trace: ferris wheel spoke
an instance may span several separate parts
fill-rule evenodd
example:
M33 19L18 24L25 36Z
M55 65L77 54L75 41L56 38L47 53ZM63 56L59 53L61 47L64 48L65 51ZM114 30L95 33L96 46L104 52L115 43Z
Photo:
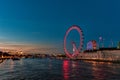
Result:
M75 42L72 42L73 48L73 55L75 55L79 54L79 52L77 48L76 47Z

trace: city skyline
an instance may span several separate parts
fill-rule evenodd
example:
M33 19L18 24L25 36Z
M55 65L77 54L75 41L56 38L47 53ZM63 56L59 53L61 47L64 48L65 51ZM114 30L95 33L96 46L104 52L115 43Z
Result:
M86 43L90 40L95 40L99 43L99 37L102 36L104 38L105 42L105 46L109 46L111 39L114 43L115 47L119 40L120 42L119 31L120 27L120 23L119 21L120 17L120 13L119 8L120 10L119 0L102 0L98 1L94 0L83 0L85 1L77 0L51 0L53 1L45 0L16 0L3 0L5 1L0 1L0 48L2 49L6 48L11 49L30 49L30 50L34 49L47 48L45 49L52 48L59 49L63 51L63 42L64 36L68 28L73 25L77 25L81 27L83 31L85 39L84 42L84 46L86 46ZM79 35L75 35L76 38Z

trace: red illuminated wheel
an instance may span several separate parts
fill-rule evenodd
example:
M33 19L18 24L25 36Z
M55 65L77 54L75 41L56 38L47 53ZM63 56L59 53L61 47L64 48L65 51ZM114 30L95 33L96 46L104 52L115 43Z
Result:
M79 26L74 25L70 27L67 31L64 37L64 50L67 57L72 58L77 55L78 55L79 51L80 53L83 47L83 38L84 40L83 36L83 32ZM67 37L70 31L72 31L73 30L77 30L79 34L79 41L80 39L78 48L77 50L76 46L74 42L72 44L74 45L72 46L76 48L76 52L75 53L71 53L67 50L66 45L66 43Z

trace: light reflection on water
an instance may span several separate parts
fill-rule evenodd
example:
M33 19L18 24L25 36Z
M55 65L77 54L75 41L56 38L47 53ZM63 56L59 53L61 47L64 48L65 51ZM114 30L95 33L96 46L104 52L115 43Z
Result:
M0 80L119 80L120 78L120 64L107 63L101 62L94 62L90 61L90 62L81 61L63 60L51 59L47 58L45 59L22 59L17 61L10 60L6 60L2 63L0 65Z

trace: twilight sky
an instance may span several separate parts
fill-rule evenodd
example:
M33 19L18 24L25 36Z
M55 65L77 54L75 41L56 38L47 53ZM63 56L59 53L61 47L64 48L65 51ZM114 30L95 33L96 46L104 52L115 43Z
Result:
M107 44L108 46L111 40L113 41L115 46L116 46L117 41L120 41L120 1L118 0L0 0L0 48L13 48L17 49L24 48L58 48L62 49L63 47L63 40L66 30L71 26L75 24L80 26L83 30L85 39L85 44L90 40L94 39L98 41L100 35L104 38L106 46ZM80 35L75 35L76 37Z

